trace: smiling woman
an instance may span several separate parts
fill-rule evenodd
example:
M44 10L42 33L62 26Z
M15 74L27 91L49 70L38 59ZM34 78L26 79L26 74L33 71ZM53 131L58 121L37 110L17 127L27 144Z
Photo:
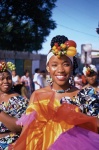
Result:
M19 136L22 129L21 126L17 125L16 124L17 119L21 117L21 116L25 111L28 104L28 100L23 98L22 96L16 93L12 90L12 76L10 71L14 69L15 67L14 63L12 67L11 66L12 63L10 63L10 68L8 63L1 61L0 64L0 150L4 150L7 149L8 145L16 141Z
M99 143L99 136L94 132L97 132L97 119L93 117L90 117L81 113L79 107L74 105L73 106L73 102L74 96L76 96L78 92L77 88L70 84L69 80L73 70L73 58L76 53L76 45L74 41L69 41L67 37L59 35L55 37L54 37L51 42L51 49L47 56L46 68L50 75L52 79L52 83L51 86L50 86L34 91L30 99L30 103L26 111L26 115L25 115L17 121L17 124L21 124L24 126L22 132L22 133L16 143L11 145L8 150L20 150L18 149L25 150L48 150L46 149L53 150L80 150L84 150L89 148L94 150L98 149ZM71 53L66 53L71 50ZM94 141L94 137L95 135L95 139ZM86 143L87 140L87 145ZM84 144L85 141L85 146ZM76 149L75 147L76 144Z

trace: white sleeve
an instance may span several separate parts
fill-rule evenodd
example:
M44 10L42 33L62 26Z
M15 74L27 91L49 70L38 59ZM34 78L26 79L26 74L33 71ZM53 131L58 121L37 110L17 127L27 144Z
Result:
M37 82L37 75L34 75L34 77L33 82Z
M41 87L44 87L42 77L39 75L37 78L37 83L40 84Z

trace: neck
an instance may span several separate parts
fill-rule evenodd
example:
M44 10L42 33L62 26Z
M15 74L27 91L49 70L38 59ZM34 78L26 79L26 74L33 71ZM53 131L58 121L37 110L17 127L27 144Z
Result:
M0 94L2 94L6 95L11 93L11 91L6 92L0 91Z
M89 86L91 86L95 88L96 87L99 85L98 82L95 82L95 83L91 85L90 83Z
M60 86L56 85L58 86L52 85L51 88L52 90L58 93L63 93L67 92L71 90L72 85L68 83L68 84L64 86Z

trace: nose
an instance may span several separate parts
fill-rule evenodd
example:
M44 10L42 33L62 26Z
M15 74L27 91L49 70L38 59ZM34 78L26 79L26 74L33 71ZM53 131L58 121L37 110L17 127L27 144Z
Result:
M64 67L61 65L59 65L58 70L59 74L60 73L64 72Z
M5 83L7 83L8 81L5 77L3 81Z

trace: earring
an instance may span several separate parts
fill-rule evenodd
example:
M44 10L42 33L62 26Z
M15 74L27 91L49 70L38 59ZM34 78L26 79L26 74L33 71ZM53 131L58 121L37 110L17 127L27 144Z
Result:
M47 79L48 84L51 85L53 84L53 81L51 77L49 76Z
M69 81L70 84L73 85L74 85L74 76L72 76L74 75L70 76Z

